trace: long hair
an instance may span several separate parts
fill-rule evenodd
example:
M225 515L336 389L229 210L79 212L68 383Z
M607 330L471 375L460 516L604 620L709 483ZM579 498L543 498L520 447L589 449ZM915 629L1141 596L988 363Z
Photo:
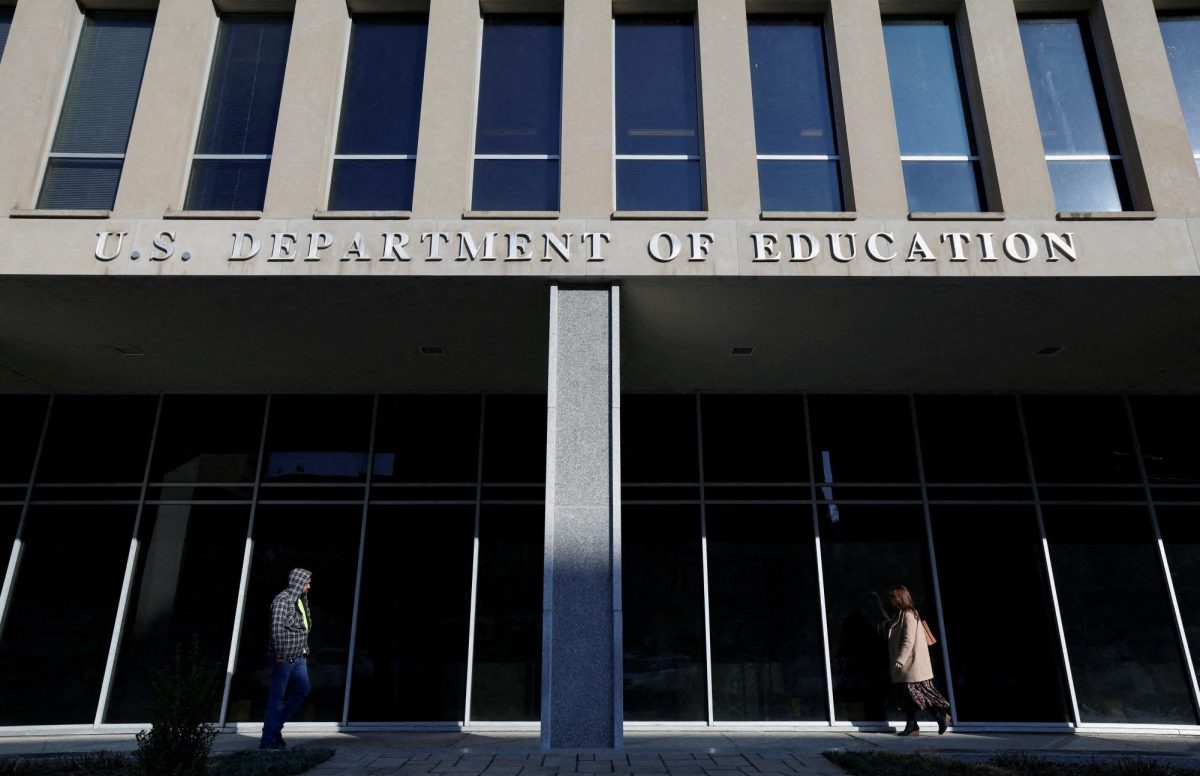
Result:
M920 620L920 615L914 604L912 596L908 588L902 585L898 585L889 588L889 594L895 594L899 604L898 608L900 614L910 611Z

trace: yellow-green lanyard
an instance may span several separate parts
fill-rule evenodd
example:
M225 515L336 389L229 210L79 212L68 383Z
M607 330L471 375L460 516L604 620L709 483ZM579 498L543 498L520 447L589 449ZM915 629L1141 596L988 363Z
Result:
M306 632L310 630L310 624L308 615L302 599L297 597L297 604L302 616L304 625Z

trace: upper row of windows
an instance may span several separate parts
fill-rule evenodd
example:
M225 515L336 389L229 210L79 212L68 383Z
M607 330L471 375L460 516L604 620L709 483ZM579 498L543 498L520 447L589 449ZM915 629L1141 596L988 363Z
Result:
M615 208L625 211L696 211L705 209L694 21L687 17L617 17L615 33ZM559 204L562 32L561 17L501 16L484 19L472 186L472 209L484 211L557 211ZM823 23L819 19L750 17L748 32L761 205L764 211L838 211L846 208L833 88L830 83ZM428 25L425 17L367 15L354 17L328 208L335 211L403 211L411 209ZM989 207L963 66L952 18L884 18L884 37L909 210L978 213ZM186 195L186 210L260 210L264 201L291 31L287 16L227 15L222 17ZM154 24L153 14L92 13L85 20L37 203L39 209L111 209L114 203ZM1020 32L1055 200L1059 211L1115 211L1132 209L1126 171L1085 16L1032 16L1020 18ZM1159 20L1198 165L1200 161L1200 16L1167 15ZM12 6L0 9L0 56L12 18Z

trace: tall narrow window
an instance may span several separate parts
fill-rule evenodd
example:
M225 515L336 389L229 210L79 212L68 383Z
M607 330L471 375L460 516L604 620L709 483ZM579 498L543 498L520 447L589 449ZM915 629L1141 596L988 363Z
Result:
M559 206L559 171L562 54L562 18L494 17L485 19L480 77L472 207L477 210L556 211Z
M965 95L965 86L953 19L892 18L884 20L884 34L893 101L909 208L913 211L977 212L985 209L985 196L982 190L979 159Z
M1020 31L1043 142L1044 150L1058 211L1118 211L1131 209L1131 200L1110 111L1106 98L1092 41L1084 17L1029 17L1020 19Z
M2 58L6 43L14 12L14 6L0 6L0 58Z
M270 165L291 29L291 18L284 16L231 15L222 17L185 206L189 210L258 210L262 208Z
M1186 124L1197 167L1200 171L1200 15L1165 15L1160 18L1160 28Z
M329 206L330 210L411 210L424 72L428 22L424 16L381 16L361 15L354 17L340 129L336 148Z
M698 211L704 208L700 143L694 24L692 17L621 17L616 20L616 209L628 211Z
M142 79L154 23L153 14L89 14L85 19L37 205L41 209L111 209L114 204Z
M835 131L823 28L820 20L751 17L748 28L761 207L765 211L838 211L844 208L840 171L840 159Z

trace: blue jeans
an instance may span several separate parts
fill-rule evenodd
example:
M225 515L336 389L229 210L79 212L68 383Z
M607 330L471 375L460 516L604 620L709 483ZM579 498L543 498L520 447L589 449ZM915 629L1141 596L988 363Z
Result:
M279 737L283 726L296 712L309 694L311 687L307 670L306 657L302 656L275 665L271 680L265 715L261 743L270 745Z

